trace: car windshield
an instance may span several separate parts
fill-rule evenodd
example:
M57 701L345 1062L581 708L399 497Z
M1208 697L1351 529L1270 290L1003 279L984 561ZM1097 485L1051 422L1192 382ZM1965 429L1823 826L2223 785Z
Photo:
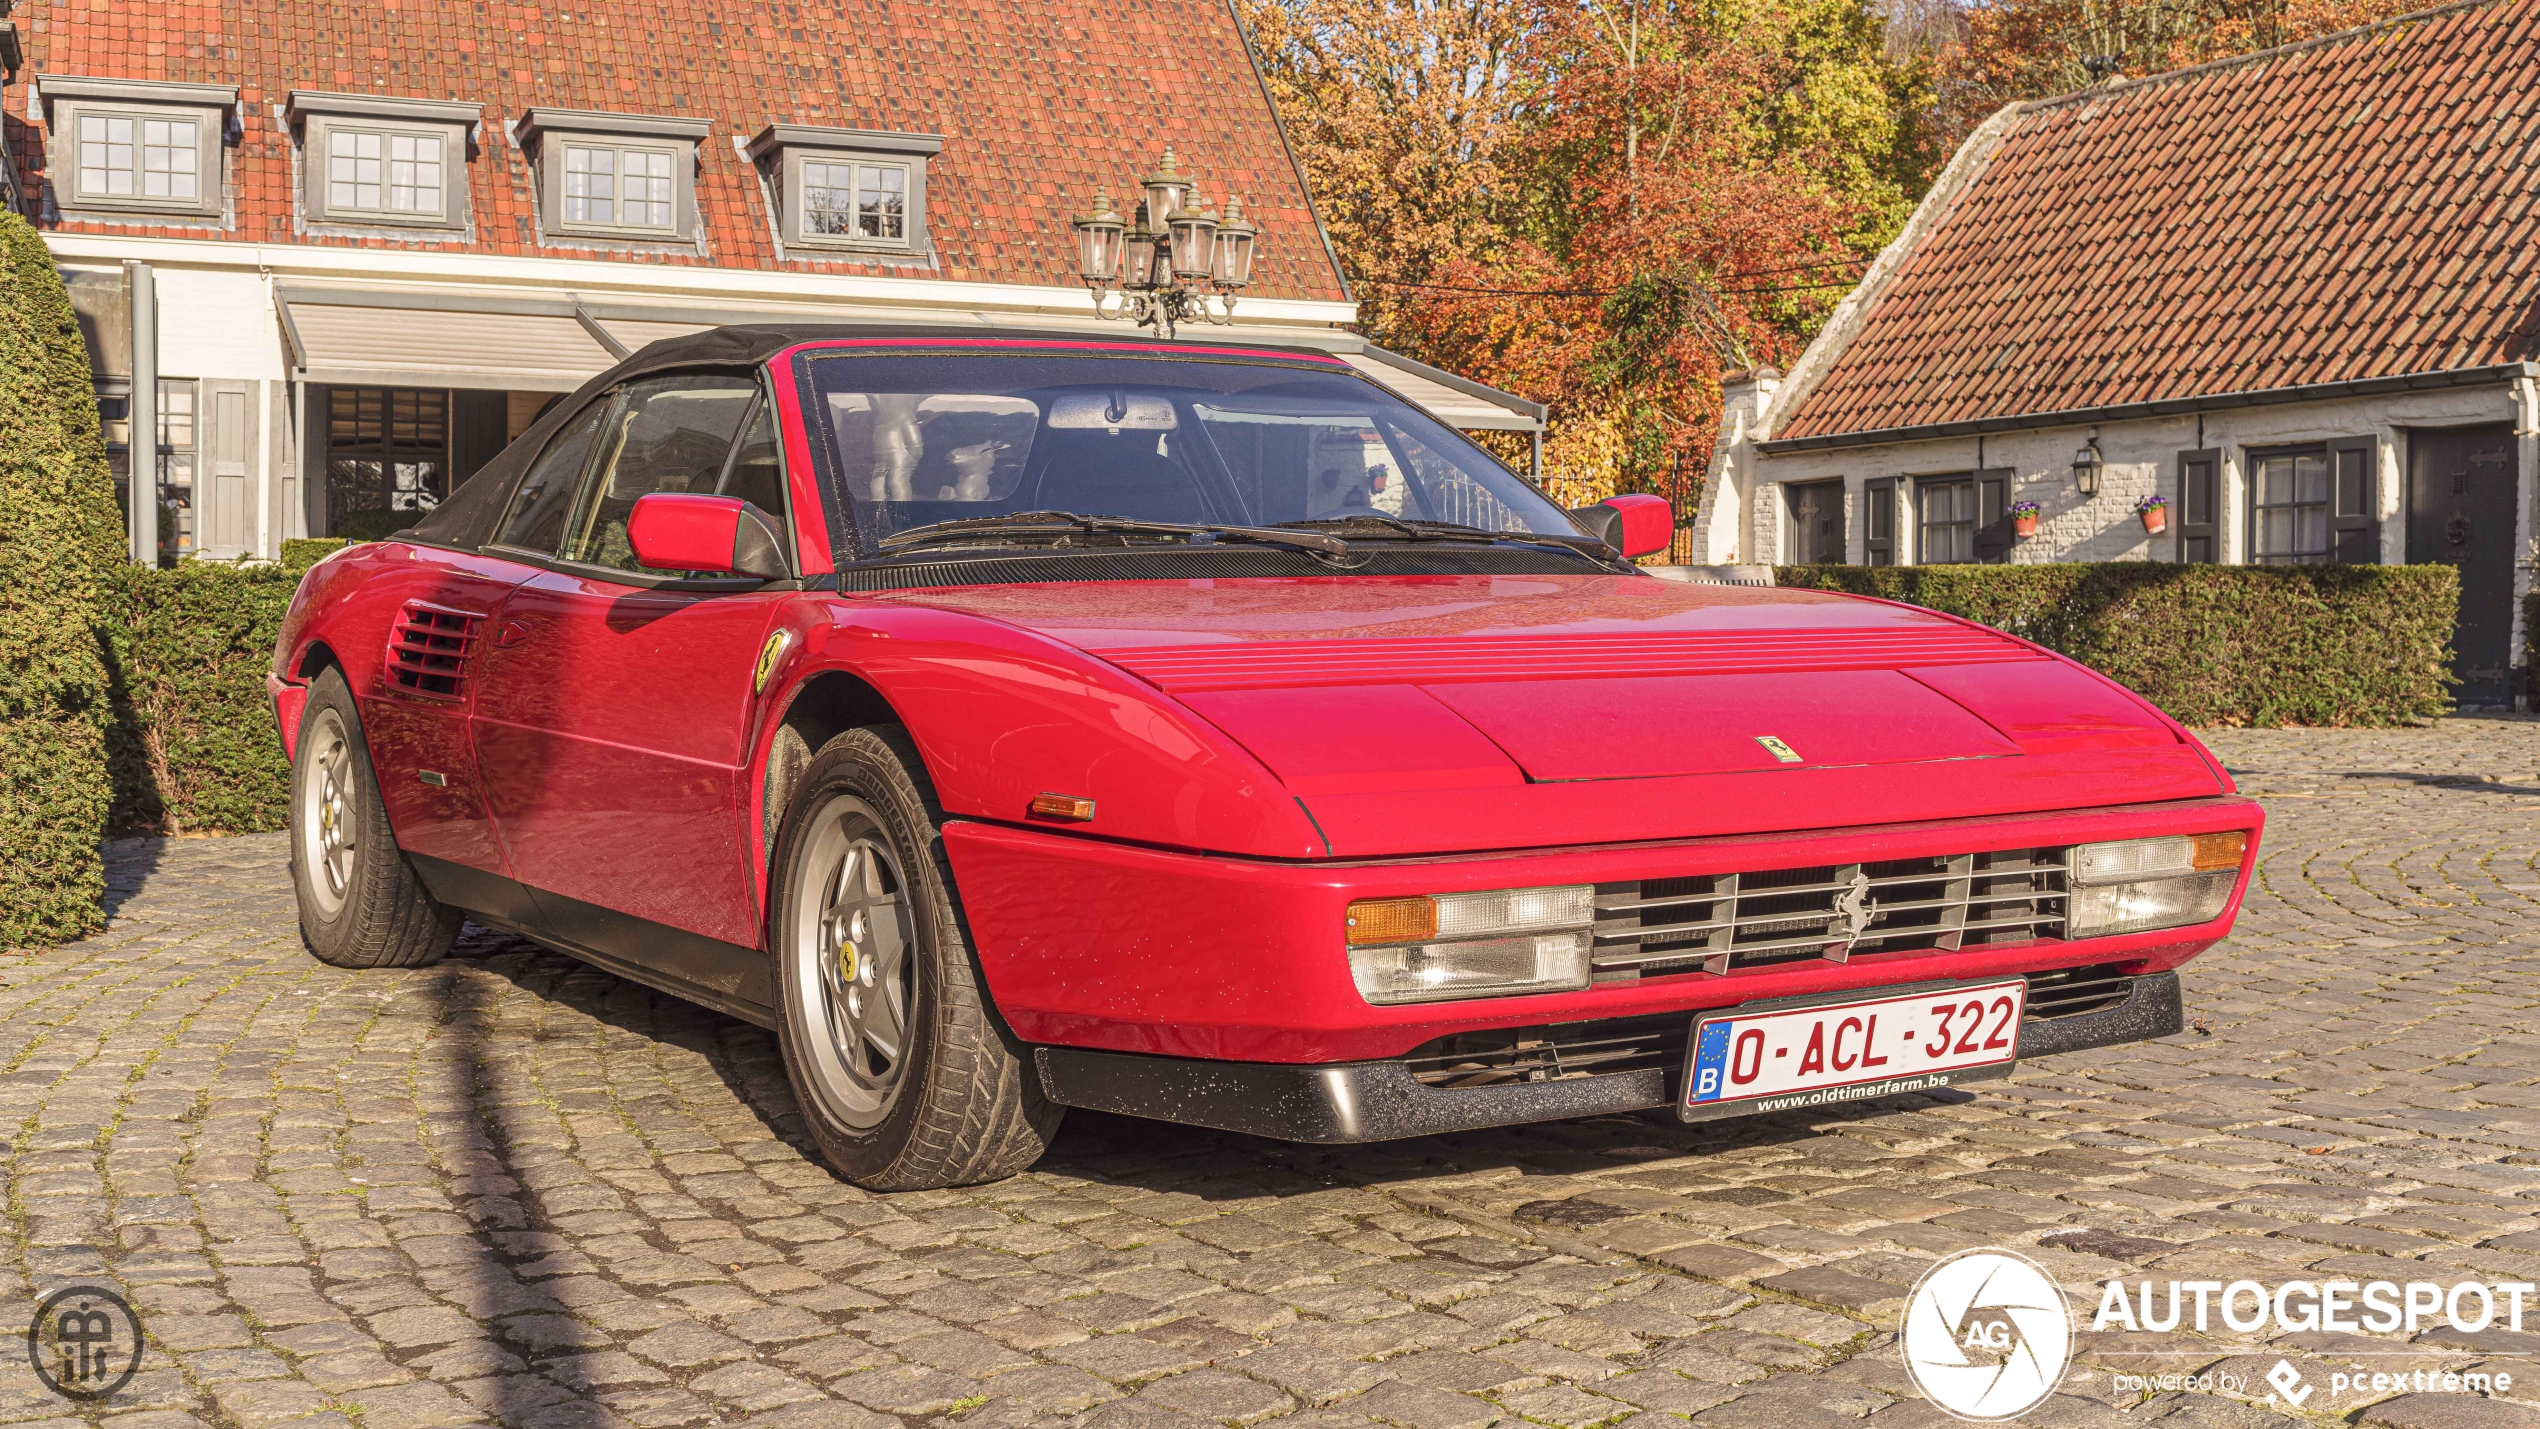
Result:
M811 361L817 438L828 444L858 550L871 557L885 537L942 523L1050 512L1161 523L1260 527L1366 518L1376 540L1391 523L1434 522L1497 532L1577 538L1578 530L1560 510L1484 451L1361 377L1289 364L1174 357L841 354Z

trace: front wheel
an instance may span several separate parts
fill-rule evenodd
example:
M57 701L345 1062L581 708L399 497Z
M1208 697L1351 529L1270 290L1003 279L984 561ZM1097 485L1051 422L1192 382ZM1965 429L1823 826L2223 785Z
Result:
M876 1190L934 1189L998 1179L1028 1168L1046 1149L1064 1112L1044 1098L1017 1042L998 1022L975 972L938 830L942 818L916 752L902 729L878 727L848 731L821 748L795 783L775 850L772 929L781 1003L780 1040L785 1066L813 1138L834 1168L859 1185Z
M412 967L435 961L453 946L463 917L460 911L437 902L425 888L394 842L349 686L332 667L316 677L306 702L292 760L290 803L291 864L304 942L319 960L343 968Z

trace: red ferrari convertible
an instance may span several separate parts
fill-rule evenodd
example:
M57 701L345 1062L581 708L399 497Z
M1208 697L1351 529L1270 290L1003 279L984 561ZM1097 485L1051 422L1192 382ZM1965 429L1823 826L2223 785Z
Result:
M2190 733L2091 670L1996 631L1916 608L1829 593L1658 580L1629 561L1665 546L1672 518L1653 497L1566 513L1459 435L1324 354L1275 348L760 325L654 344L570 396L409 532L337 553L306 574L283 628L269 682L292 767L292 865L307 944L339 967L414 966L444 953L464 916L775 1030L810 1132L842 1174L875 1189L975 1183L1030 1165L1071 1105L1305 1141L1350 1142L1642 1109L1687 1118L1834 1105L2002 1076L2017 1060L2175 1033L2182 1019L2176 968L2229 930L2262 820Z

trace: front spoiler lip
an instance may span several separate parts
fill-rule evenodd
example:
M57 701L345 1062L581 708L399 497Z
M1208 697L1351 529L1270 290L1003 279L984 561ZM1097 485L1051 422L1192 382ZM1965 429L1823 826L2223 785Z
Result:
M1063 1105L1303 1143L1352 1144L1667 1107L1674 1103L1673 1073L1661 1068L1499 1087L1439 1088L1420 1083L1402 1060L1320 1064L1256 1063L1175 1058L1042 1045L1033 1050L1045 1095ZM2184 1025L2180 984L2175 972L2134 978L2126 1002L2098 1012L2023 1022L2015 1062L1952 1077L1954 1082L2004 1075L2029 1058L2175 1035Z

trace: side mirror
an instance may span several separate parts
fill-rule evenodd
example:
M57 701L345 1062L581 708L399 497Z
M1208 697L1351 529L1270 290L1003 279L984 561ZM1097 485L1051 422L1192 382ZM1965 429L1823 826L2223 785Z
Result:
M1675 520L1671 506L1664 498L1647 494L1619 495L1592 506L1567 512L1583 534L1600 539L1628 559L1666 551L1673 543Z
M765 513L738 497L659 492L639 497L628 521L627 534L639 563L650 569L754 577L764 580L782 579L790 574L783 552L783 536Z

